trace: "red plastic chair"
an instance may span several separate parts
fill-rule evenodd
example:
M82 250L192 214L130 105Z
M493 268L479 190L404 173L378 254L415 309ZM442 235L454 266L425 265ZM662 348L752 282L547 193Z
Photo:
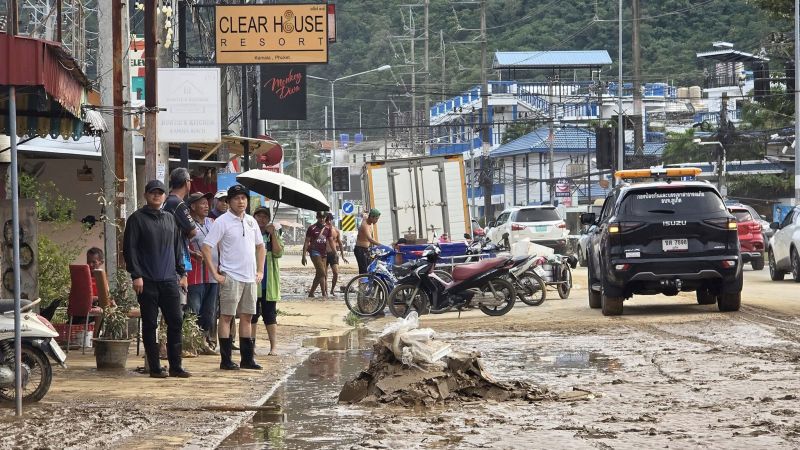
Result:
M90 317L98 317L102 315L102 309L98 307L93 307L93 298L91 286L91 274L89 265L70 265L71 289L70 287L69 302L67 308L67 314L69 317L69 333L71 338L72 323L74 317L85 317L84 330L84 335L81 344L82 353L85 354L85 343L88 332L88 323ZM67 353L69 353L69 339L68 337L67 348Z

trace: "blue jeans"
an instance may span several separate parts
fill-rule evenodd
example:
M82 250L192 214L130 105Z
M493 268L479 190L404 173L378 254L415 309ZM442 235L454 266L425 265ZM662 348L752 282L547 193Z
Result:
M198 315L198 325L205 331L209 331L213 326L216 316L217 305L219 285L216 283L203 283L203 284L188 285L187 302L191 311Z

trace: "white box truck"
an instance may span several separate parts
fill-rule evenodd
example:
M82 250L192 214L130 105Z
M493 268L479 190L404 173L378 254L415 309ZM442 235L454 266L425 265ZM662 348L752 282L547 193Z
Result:
M383 214L375 227L376 240L388 244L407 234L415 234L418 238L430 241L446 232L452 241L461 241L465 233L471 233L471 222L468 206L464 161L462 155L415 157L366 162L361 175L366 210L377 208Z

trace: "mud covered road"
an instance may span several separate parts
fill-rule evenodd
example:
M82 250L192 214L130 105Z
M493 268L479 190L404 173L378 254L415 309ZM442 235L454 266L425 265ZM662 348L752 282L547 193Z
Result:
M556 391L587 390L594 394L593 400L573 402L478 402L441 407L425 413L408 413L386 408L375 409L356 448L654 448L658 447L793 448L800 446L800 323L796 316L800 303L800 286L791 281L769 282L767 272L746 272L744 306L739 313L721 314L713 307L696 305L693 294L674 297L637 297L626 303L625 316L608 318L588 308L586 290L580 286L586 273L580 269L575 273L576 287L568 301L551 294L541 307L519 306L502 318L489 318L477 312L424 317L423 324L442 333L440 337L461 348L481 351L485 365L499 380L535 382ZM380 328L380 321L369 326Z

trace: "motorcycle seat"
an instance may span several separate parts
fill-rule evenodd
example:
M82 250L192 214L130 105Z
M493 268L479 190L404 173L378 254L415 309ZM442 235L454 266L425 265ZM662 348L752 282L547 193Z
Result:
M452 276L454 281L458 281L465 280L478 275L485 271L499 266L505 263L509 259L502 257L495 257L482 260L478 262L468 264L458 265L453 268Z
M14 299L0 299L0 314L14 310ZM24 307L32 303L32 301L25 299L21 299L20 304L21 309L24 309Z

